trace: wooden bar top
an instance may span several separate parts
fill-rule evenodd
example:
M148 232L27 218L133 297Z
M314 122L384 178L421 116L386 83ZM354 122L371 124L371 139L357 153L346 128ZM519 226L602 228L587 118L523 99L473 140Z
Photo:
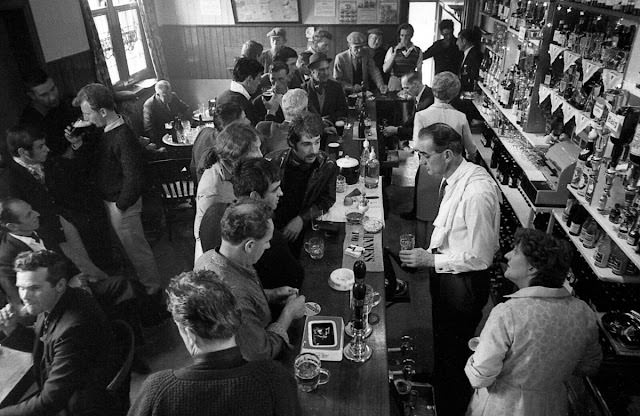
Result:
M304 415L339 415L352 416L389 415L389 398L384 287L384 274L368 272L365 281L381 294L381 302L371 310L370 322L374 322L372 335L365 340L373 351L372 357L365 363L354 363L343 357L341 362L323 361L322 366L332 372L328 384L319 386L317 390L311 393L298 392ZM342 250L345 233L345 224L339 224L339 233L330 237L325 237L325 253L323 259L313 260L303 251L300 259L305 271L305 278L300 292L310 301L318 303L322 309L319 315L328 316L341 316L346 326L352 315L349 303L349 291L343 292L332 289L328 284L329 275L334 270L342 267ZM292 369L294 359L300 349L304 318L297 322L293 332L297 335L290 340L295 347L286 358L285 365ZM342 146L344 152L350 156L358 158L362 148L362 141L351 140L352 130L345 130ZM375 102L367 101L369 117L375 120ZM357 119L350 110L349 122L357 124ZM377 140L371 140L370 145L377 150ZM344 346L352 339L345 334ZM305 237L309 238L311 232Z

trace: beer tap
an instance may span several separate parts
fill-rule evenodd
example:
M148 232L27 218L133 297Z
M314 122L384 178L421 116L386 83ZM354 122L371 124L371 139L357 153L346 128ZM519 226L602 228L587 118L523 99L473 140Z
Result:
M353 266L355 281L352 291L353 306L354 310L353 332L354 336L347 346L344 347L343 352L344 356L348 359L355 362L365 362L372 357L372 349L366 344L365 339L366 320L367 316L365 311L366 293L366 286L365 282L366 272L366 264L361 260L357 260Z

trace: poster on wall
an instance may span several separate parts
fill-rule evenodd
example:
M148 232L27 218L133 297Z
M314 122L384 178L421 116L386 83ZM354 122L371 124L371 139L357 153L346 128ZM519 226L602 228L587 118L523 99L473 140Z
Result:
M315 16L330 17L334 17L336 14L336 0L315 0L315 5L314 14Z
M300 23L299 5L298 0L231 0L235 22L240 23Z
M338 23L357 23L357 1L339 0L339 10Z
M377 16L377 0L358 0L357 21L358 24L373 24L378 23Z
M384 24L394 24L398 23L398 6L397 2L381 2L379 7L379 11L378 15L379 19L379 23Z

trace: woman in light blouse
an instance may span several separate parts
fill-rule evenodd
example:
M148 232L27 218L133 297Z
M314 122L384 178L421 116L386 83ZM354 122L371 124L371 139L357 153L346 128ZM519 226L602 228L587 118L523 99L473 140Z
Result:
M568 244L538 230L530 229L519 229L515 236L515 248L505 256L508 260L505 276L517 285L518 291L508 296L510 300L494 307L480 335L479 344L465 366L465 371L471 384L476 390L467 409L467 415L506 416L534 415L547 416L567 415L567 395L564 384L571 375L592 375L597 371L602 355L598 339L598 328L595 314L586 303L572 296L563 286L570 263Z
M238 122L229 124L217 137L214 146L208 154L204 156L205 162L205 169L198 184L196 199L196 213L194 221L195 250L194 263L202 253L199 231L202 218L209 207L216 203L230 203L236 200L231 181L231 175L237 162L244 159L263 156L260 150L261 142L258 132L251 126Z

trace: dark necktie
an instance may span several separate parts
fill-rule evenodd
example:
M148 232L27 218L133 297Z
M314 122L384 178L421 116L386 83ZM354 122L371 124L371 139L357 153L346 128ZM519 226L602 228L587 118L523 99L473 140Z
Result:
M31 236L31 237L36 243L40 243L41 241L41 240L38 235L34 232Z
M315 88L317 93L321 95L324 94L325 85L322 83L318 83Z
M445 194L445 188L446 188L448 184L446 180L443 180L439 190L439 198L438 200L439 206L442 201Z

